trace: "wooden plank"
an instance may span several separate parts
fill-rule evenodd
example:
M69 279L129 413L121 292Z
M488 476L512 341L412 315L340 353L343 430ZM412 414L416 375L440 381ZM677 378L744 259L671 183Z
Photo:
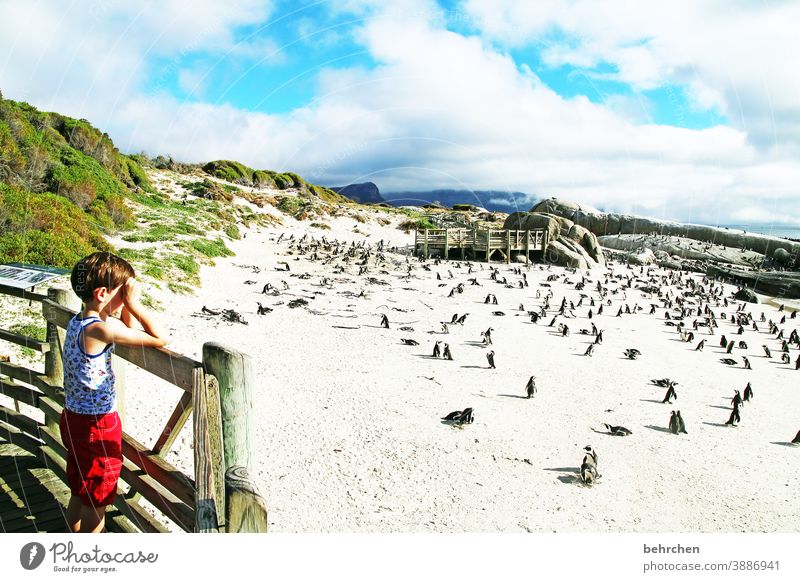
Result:
M423 252L423 257L427 259L428 257L428 229L424 230Z
M266 503L255 484L250 478L246 467L234 466L227 471L225 476L227 504L227 521L226 532L231 533L266 533L268 528L268 511Z
M196 387L190 392L184 392L181 397L161 434L153 448L153 452L163 458L165 454L169 451L180 433L181 430L187 421L192 411L193 392ZM198 372L202 374L202 368L195 368L194 373Z
M118 494L114 501L113 505L128 522L134 531L140 531L146 533L167 533L170 531L153 516L140 506L134 502L129 501L126 495Z
M61 414L63 410L63 406L52 399L45 396L40 397L40 404L39 408L43 411L48 422L46 423L48 428L55 433L55 431L59 431L58 427L60 422Z
M32 349L41 353L45 353L50 350L50 345L46 342L41 341L31 337L15 333L4 329L0 329L0 340L6 341Z
M0 438L25 450L35 455L42 444L42 441L25 433L14 427L3 422L0 422Z
M123 432L122 448L124 456L128 459L137 467L143 470L154 482L167 489L178 499L194 510L195 498L195 486L191 478L151 451L128 434Z
M113 349L116 355L162 379L175 385L187 391L191 391L192 385L192 370L201 364L195 360L181 354L162 348L139 347L118 345ZM59 305L49 300L42 301L44 318L60 327L66 328L70 320L77 312Z
M218 383L214 376L204 374L200 369L195 378L195 394L193 418L194 422L195 445L194 450L196 495L196 503L195 531L199 533L216 533L224 526L226 509L223 448L220 404Z
M20 385L12 380L3 378L0 377L0 394L3 394L25 404L38 408L38 404L40 393L29 388Z
M19 429L24 432L35 437L39 435L39 423L24 414L16 412L3 406L0 406L0 420Z
M37 293L18 288L0 284L0 294L7 295L31 301L41 301L48 298L47 296L42 294Z
M18 365L7 363L0 363L0 374L16 380L33 386L48 396L58 401L63 402L63 389L60 383L55 383L46 376L41 373Z
M169 490L161 485L150 476L141 472L130 460L124 458L120 478L130 485L131 489L139 493L167 517L184 530L190 532L194 530L195 515L193 509L181 501Z

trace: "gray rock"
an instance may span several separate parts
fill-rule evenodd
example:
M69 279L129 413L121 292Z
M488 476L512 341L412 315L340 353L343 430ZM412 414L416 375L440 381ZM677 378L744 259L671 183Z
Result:
M752 303L760 303L757 296L751 289L742 288L735 293L734 298L738 301L742 301Z

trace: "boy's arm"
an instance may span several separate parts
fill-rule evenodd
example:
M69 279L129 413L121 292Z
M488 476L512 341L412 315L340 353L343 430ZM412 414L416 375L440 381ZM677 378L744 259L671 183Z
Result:
M88 325L85 333L89 336L102 341L107 344L110 343L140 347L162 347L168 343L168 338L165 336L155 336L140 329L128 327L119 320L113 317L108 317L104 325L98 324Z
M162 347L169 342L168 336L154 320L150 313L142 306L139 299L141 291L137 281L132 278L127 281L122 291L124 295L124 302L121 314L121 321L114 318L108 318L105 325L90 326L87 331L96 326L97 338L109 343L146 347ZM140 323L144 330L137 329L136 320Z

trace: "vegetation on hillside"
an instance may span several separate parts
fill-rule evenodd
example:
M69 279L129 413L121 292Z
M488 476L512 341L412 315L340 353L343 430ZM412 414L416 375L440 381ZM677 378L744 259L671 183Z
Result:
M81 257L92 250L109 248L103 237L117 229L131 227L133 215L124 200L131 191L154 192L143 169L135 159L120 153L108 136L92 126L85 120L77 120L54 113L42 112L26 103L3 99L0 94L0 219L0 261L16 261L70 267Z

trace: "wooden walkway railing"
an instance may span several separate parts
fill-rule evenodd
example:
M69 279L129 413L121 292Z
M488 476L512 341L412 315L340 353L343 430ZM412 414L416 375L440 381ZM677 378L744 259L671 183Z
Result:
M123 432L123 464L119 492L112 511L108 512L109 529L128 532L168 532L170 522L183 531L212 532L267 532L267 506L257 487L249 478L251 431L248 415L251 399L252 376L250 357L222 345L210 342L203 345L203 362L197 361L166 349L115 346L113 359L119 403L124 401L126 367L134 365L181 389L175 407L156 441L149 447ZM13 409L0 405L0 440L27 452L25 463L31 464L31 455L66 483L65 449L61 441L59 422L64 400L61 354L66 326L79 308L77 297L70 291L53 288L43 295L0 285L0 294L41 303L43 316L47 323L47 342L0 329L0 340L28 347L45 355L44 370L39 371L0 361L0 393L13 400ZM187 475L164 459L191 415L194 419L194 475ZM0 484L10 481L22 485L21 475L3 474L19 463L0 463ZM13 494L0 487L0 508L4 496ZM142 504L144 500L151 506L150 511ZM7 530L1 518L0 529ZM124 427L124 410L120 409Z
M487 263L495 252L499 252L508 264L511 259L511 253L515 251L524 253L527 262L530 258L530 251L537 251L545 252L548 242L548 231L544 229L528 230L494 230L466 229L427 229L415 232L415 255L428 258L432 250L436 250L443 258L449 258L452 249L458 249L462 260L466 259L466 252L470 251L472 258L482 255Z

